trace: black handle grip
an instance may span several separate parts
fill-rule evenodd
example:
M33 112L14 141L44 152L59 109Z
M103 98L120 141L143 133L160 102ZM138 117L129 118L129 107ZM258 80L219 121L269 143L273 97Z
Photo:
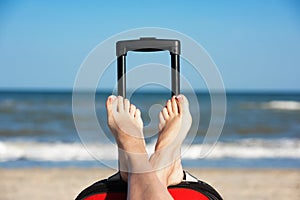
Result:
M119 41L116 44L116 51L117 57L118 57L122 55L126 55L128 51L137 51L146 52L163 51L167 50L171 53L180 55L180 42L179 40L161 39L157 39L153 37L145 37L137 40L133 40Z
M161 51L168 50L171 55L171 66L172 70L171 71L172 91L172 95L178 95L180 92L180 56L179 58L180 52L180 40L155 39L157 38L140 38L139 40L135 40L119 41L116 43L116 47L118 74L118 95L126 97L126 56L128 51L139 51L146 52Z

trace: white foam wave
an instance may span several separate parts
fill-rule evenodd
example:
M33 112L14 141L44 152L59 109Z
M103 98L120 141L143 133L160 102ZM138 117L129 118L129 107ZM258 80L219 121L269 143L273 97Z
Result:
M266 109L270 109L287 110L300 110L300 102L296 101L269 101L271 102L262 103L261 106L262 108Z
M267 158L288 158L295 159L300 158L300 140L285 139L281 140L272 140L250 139L246 139L238 142L237 143L219 142L210 153L206 158L209 159L232 158L254 159ZM203 155L201 155L201 148L208 148L207 145L194 145L190 147L187 153L183 155L183 159L196 159L203 158Z
M242 104L242 107L250 109L255 109L259 108L261 109L276 110L280 110L295 111L299 111L300 109L300 102L298 101L291 101L276 100L272 101L259 103L250 102Z
M27 142L0 142L0 162L19 160L23 159L35 161L90 161L95 160L84 147L81 143L49 143ZM99 150L100 156L104 159L109 159L114 154L114 150L109 146L101 145L103 146L95 145L90 145L89 147L92 151ZM100 153L104 151L106 153Z
M81 143L50 143L28 142L0 142L0 162L13 161L17 160L46 161L92 161L96 159L89 154L89 153ZM300 139L286 139L274 140L252 139L245 139L237 142L219 142L211 152L204 158L209 159L234 158L252 159L267 158L283 158L300 159ZM117 160L117 149L115 146L107 144L89 144L89 152L97 152L97 158L104 160ZM202 149L209 148L209 144L194 144L183 154L183 159L189 159L194 160L203 158ZM150 144L148 150L152 148L155 144Z

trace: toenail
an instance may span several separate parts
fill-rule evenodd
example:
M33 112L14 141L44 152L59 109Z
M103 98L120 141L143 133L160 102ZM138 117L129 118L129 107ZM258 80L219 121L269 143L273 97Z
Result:
M110 96L109 99L110 103L111 102L115 99L115 96Z
M179 100L183 99L181 95L179 95L175 98Z

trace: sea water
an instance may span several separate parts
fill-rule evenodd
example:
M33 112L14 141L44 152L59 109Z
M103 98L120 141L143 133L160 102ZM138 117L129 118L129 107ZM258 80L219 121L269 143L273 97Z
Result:
M81 114L86 123L88 128L84 134L94 138L91 142L82 141L83 137L81 132L76 130L72 111L72 92L0 92L0 167L14 168L25 167L65 167L69 166L80 167L97 167L116 166L117 160L117 151L116 146L107 126L105 99L111 94L107 92L98 92L95 96L95 106L97 121L102 130L89 125L91 121L88 110ZM182 154L183 166L188 167L206 167L277 168L300 168L300 93L247 93L227 93L227 111L223 130L215 145L211 143L203 143L211 117L211 108L210 95L206 93L198 93L197 97L200 107L200 112L190 104L192 117L200 113L200 122L193 123L193 128L197 128L196 138L192 138L192 143L184 143L183 147L187 150ZM158 130L156 117L149 115L149 110L152 105L164 105L170 93L154 92L148 93L142 92L133 94L131 100L137 107L141 109L145 127L145 134L148 153L153 152ZM206 155L201 154L201 150L206 147L212 150ZM90 152L98 152L96 157ZM153 114L158 117L158 111ZM82 105L84 111L84 101Z

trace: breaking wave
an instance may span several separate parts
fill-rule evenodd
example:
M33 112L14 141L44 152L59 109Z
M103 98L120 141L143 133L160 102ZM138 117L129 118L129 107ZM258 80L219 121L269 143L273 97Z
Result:
M298 101L279 101L275 100L273 101L258 103L253 102L243 103L242 106L243 108L254 109L261 109L278 110L296 111L300 111L300 102Z
M91 161L95 160L81 143L65 143L61 142L57 143L31 142L22 142L2 141L0 144L0 162L4 162L20 160L39 161L50 161L54 162L69 161ZM215 147L205 159L212 159L233 158L248 159L271 158L279 158L300 159L300 139L278 139L274 140L254 139L244 139L234 142L218 142ZM117 160L117 150L116 146L109 144L89 144L89 149L93 152L97 152L97 158L104 160ZM183 155L183 159L194 160L203 158L201 152L204 148L208 148L209 144L193 144ZM148 153L154 146L154 144L150 144L148 148Z

